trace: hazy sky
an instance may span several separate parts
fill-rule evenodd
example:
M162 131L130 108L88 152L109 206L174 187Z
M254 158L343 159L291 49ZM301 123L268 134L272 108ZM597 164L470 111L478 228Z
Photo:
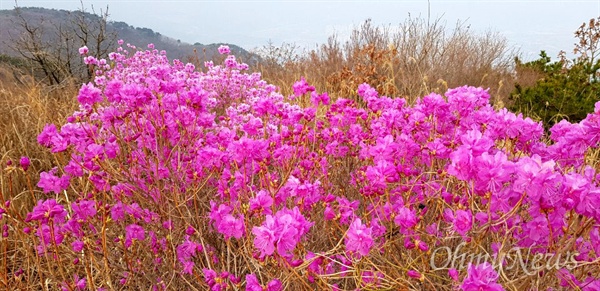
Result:
M188 0L161 1L153 0L84 0L84 5L89 11L92 6L97 10L109 8L110 20L123 21L136 27L146 27L165 35L190 43L199 42L204 44L220 42L232 43L250 49L264 45L270 40L276 45L286 42L309 48L325 42L330 35L337 32L340 40L345 40L351 30L369 18L376 24L396 26L410 15L428 18L428 1L389 0L385 1L268 1L242 0L232 1ZM548 0L500 1L481 1L431 0L429 14L432 19L441 18L450 29L459 20L463 21L475 31L480 32L488 30L496 31L506 37L514 47L519 48L526 59L534 59L541 49L545 50L554 58L560 50L572 51L575 40L573 33L584 21L600 16L600 0L552 1ZM23 7L38 6L49 8L73 10L82 7L79 0L46 1L38 0L19 0L18 4ZM12 9L15 5L14 0L0 0L0 9Z

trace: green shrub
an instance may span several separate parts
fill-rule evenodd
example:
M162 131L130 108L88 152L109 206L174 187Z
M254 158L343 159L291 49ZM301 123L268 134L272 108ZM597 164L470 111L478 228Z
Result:
M593 67L595 71L590 71L590 65L589 61L577 59L570 64L563 59L552 63L549 58L543 50L539 59L526 63L522 63L516 58L517 68L517 73L520 77L526 74L536 74L540 76L533 86L525 86L517 81L515 89L511 94L512 110L519 111L544 122L545 126L549 127L565 118L571 122L577 122L585 118L588 112L593 112L595 102L599 100L600 92L600 84L594 77L597 71L598 61Z
M574 34L579 41L576 45L574 51L578 56L572 61L567 60L563 51L559 56L559 60L552 63L550 57L542 50L539 59L523 64L520 59L516 58L517 79L514 90L510 96L511 103L510 109L543 121L547 129L564 118L572 122L577 122L585 118L588 112L593 112L595 102L600 99L600 84L598 77L600 66L600 62L597 58L600 35L600 21L591 18L588 24L584 23Z

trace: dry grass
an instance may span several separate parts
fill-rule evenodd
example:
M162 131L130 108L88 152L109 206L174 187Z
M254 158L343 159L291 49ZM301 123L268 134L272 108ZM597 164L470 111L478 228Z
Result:
M3 168L9 163L18 164L21 156L28 156L32 163L29 177L36 181L38 172L54 167L54 159L50 152L37 143L37 136L46 124L51 123L60 124L64 123L66 117L77 109L76 98L77 88L75 84L64 84L60 86L47 87L35 82L31 78L24 77L19 80L12 78L12 82L0 82L0 164ZM2 194L14 197L29 187L27 182L23 175L14 175L12 183L2 183ZM5 175L2 175L2 179L10 179L12 175L5 170ZM10 184L13 189L6 189Z
M404 97L410 100L434 92L443 93L449 88L465 85L479 86L490 89L493 102L505 101L513 88L514 78L514 60L515 52L510 49L506 39L497 33L491 31L478 35L462 23L458 23L450 32L444 23L439 19L429 24L426 20L410 18L398 26L377 27L368 20L354 30L347 41L341 42L336 35L331 36L327 43L313 50L297 54L297 47L288 43L276 48L271 44L256 51L265 58L255 69L263 74L264 79L279 86L284 94L291 94L291 84L303 76L320 91L327 91L333 97L354 97L358 85L366 82L384 95Z

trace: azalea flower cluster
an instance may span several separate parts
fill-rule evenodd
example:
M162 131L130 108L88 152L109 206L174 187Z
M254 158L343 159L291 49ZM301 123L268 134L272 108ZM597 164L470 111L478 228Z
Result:
M62 269L62 287L72 289L150 286L157 290L167 289L167 280L213 290L358 289L449 285L466 290L503 290L500 271L487 264L474 264L465 269L433 270L429 261L443 260L432 255L433 248L466 242L469 246L487 248L496 256L514 246L529 248L535 254L578 252L579 269L552 269L543 275L546 281L569 286L591 286L600 283L593 275L600 250L600 190L597 172L588 159L600 140L600 106L578 125L564 121L551 128L550 140L546 142L542 124L505 110L493 109L486 90L467 86L451 89L443 95L431 94L410 103L406 99L381 96L367 84L359 85L355 96L331 98L327 93L320 93L303 78L293 85L293 96L283 96L257 73L244 73L248 66L237 61L226 46L218 50L227 56L222 66L206 62L207 73L198 72L193 65L167 59L166 53L150 47L144 51L131 46L121 47L106 60L85 59L96 71L95 81L83 85L77 97L81 107L61 126L47 125L37 139L63 163L41 174L38 185L45 194L23 222L39 256L48 260L59 258L76 266ZM534 280L516 272L503 274L525 283ZM87 266L92 266L106 276L94 276Z

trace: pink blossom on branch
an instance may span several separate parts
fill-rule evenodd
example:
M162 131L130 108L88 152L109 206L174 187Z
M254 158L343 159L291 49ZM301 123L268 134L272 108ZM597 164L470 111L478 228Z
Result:
M221 45L220 47L219 45L218 52L223 55L228 54L232 53L231 52L229 46L225 45Z
M362 223L361 219L357 218L351 223L349 228L346 234L345 243L346 247L346 251L357 254L358 258L368 255L370 251L374 244L374 241L372 235L372 228L367 226Z
M79 48L79 50L78 50L80 55L86 55L89 51L88 47L86 46L82 46L84 47Z
M490 264L486 262L485 263L476 265L470 264L467 269L467 275L464 279L461 285L461 289L465 291L477 291L482 290L497 291L501 291L505 289L502 286L496 282L498 280L499 276L493 268L494 267Z

